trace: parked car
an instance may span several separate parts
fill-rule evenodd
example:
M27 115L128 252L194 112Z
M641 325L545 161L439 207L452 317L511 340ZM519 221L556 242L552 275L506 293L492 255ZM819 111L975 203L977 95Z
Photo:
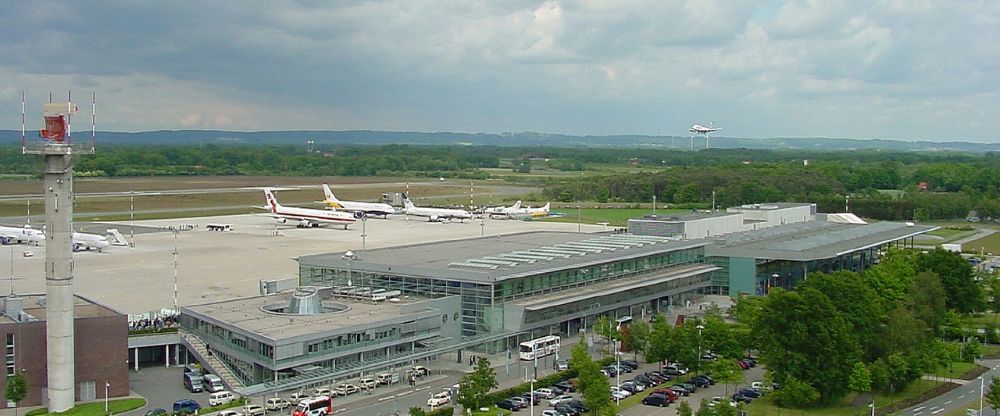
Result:
M676 363L668 365L663 369L669 372L667 374L676 375L683 375L688 373L688 369L682 365Z
M562 359L560 360L556 360L553 365L555 370L557 371L561 371L566 370L569 368L569 364L568 360Z
M711 385L711 384L707 379L700 377L695 376L697 377L693 377L688 380L689 383L694 385L699 388L705 388Z
M399 373L392 373L384 372L379 374L375 377L379 384L393 384L399 382Z
M155 408L149 410L145 412L144 416L163 416L167 414L166 410L162 408Z
M265 410L262 406L251 404L245 406L242 408L244 416L262 416L265 414Z
M510 411L516 411L520 409L519 405L511 399L504 399L494 404L497 408L504 409Z
M331 397L335 394L334 391L328 388L315 388L312 392L312 397L325 396Z
M229 391L224 390L224 391L210 393L209 397L208 402L210 406L218 406L226 404L232 402L236 398L235 394Z
M748 388L744 388L739 390L736 392L744 395L755 399L761 397L760 393L752 389Z
M670 378L671 377L660 374L657 372L650 372L643 374L658 384L661 384L665 382L670 380Z
M360 391L358 387L352 384L347 383L343 383L334 388L333 392L339 395L345 396L347 395L356 393Z
M556 383L555 386L560 388L567 392L571 393L576 391L575 387L571 382L567 381L563 381L563 382Z
M531 401L533 405L538 405L540 401L543 398L536 391L534 395L533 395L529 392L521 394L520 397L524 399L526 401Z
M691 383L683 382L677 384L683 387L692 393L697 391L697 386Z
M516 396L515 396L508 398L516 403L517 403L518 409L522 409L530 407L529 406L529 402L524 397Z
M637 361L630 359L625 359L620 361L621 364L630 368L633 370L637 369L639 367L639 363Z
M569 401L573 399L573 396L567 394L563 394L549 399L548 402L550 406L555 407L557 404Z
M653 393L646 397L642 400L642 404L652 406L664 407L669 405L671 400L665 394L657 393Z
M749 369L749 364L748 364L742 360L736 360L735 362L739 365L742 370L746 370Z
M425 367L421 366L414 366L407 372L416 376L421 377L426 376L429 374L429 370Z
M613 377L620 373L619 372L617 367L613 365L609 365L602 368L602 371L606 373L607 375Z
M617 396L619 395L623 396L621 398L629 397L632 393L627 390L622 388L618 386L611 386L610 389L612 393L613 396ZM616 392L620 392L620 394L616 394Z
M448 393L442 392L443 393L438 393L434 395L427 401L427 405L432 408L449 404L451 403L451 397Z
M674 385L669 388L671 389L679 394L679 395L684 396L688 396L692 393L691 392L682 386L678 385Z
M215 415L218 416L244 416L242 413L234 410L222 410Z
M703 353L701 357L704 360L715 360L718 358L716 354L710 351Z
M621 384L624 386L626 385L636 390L631 393L635 393L643 391L646 389L646 386L641 384L634 381L627 381Z
M567 393L567 391L559 386L553 385L548 387L548 388L554 392L556 396L562 395Z
M774 386L771 386L763 382L759 381L755 381L751 383L750 388L751 388L760 392L767 392L772 390Z
M554 409L559 412L566 415L571 416L580 416L583 412L579 409L568 404L564 402L565 403L560 403L555 406Z
M677 392L669 388L666 388L662 389L658 389L653 392L654 393L658 393L666 395L669 399L673 402L678 400L680 396Z
M308 394L300 392L296 392L298 393L292 393L289 397L288 401L293 405L297 405L300 401L311 398Z
M180 399L182 400L175 401L172 406L173 413L179 413L183 414L194 413L202 408L195 400L189 399Z
M565 416L564 414L556 410L552 409L546 409L541 412L541 416Z
M271 411L282 410L287 408L291 406L290 402L284 399L275 397L276 398L270 398L265 401L265 408Z
M371 378L361 378L358 382L358 387L361 389L373 389L377 387L378 383L375 379Z
M738 392L734 393L731 397L733 401L737 402L748 403L752 402L753 398L742 394Z
M708 384L712 385L716 384L716 381L708 374L701 374L694 377L695 378L700 378L705 379L710 383Z
M582 413L589 411L589 410L580 399L575 399L565 403L568 405L579 410Z
M557 396L557 395L552 389L548 388L539 388L534 391L536 395L543 399L550 399Z

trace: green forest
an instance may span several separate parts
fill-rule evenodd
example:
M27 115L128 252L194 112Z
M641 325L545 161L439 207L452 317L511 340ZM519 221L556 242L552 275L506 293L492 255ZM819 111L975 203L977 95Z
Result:
M80 158L75 168L79 176L111 177L165 175L407 176L484 179L496 174L483 169L511 168L511 173L590 171L588 175L535 175L531 178L508 176L507 180L531 180L543 186L545 198L559 201L650 202L654 195L660 203L709 206L714 194L717 206L776 201L817 202L821 212L840 212L848 202L850 211L868 218L891 220L963 219L973 209L983 218L1000 218L1000 153L973 154L949 152L886 152L871 150L847 152L797 150L711 149L692 152L670 149L486 146L355 145L325 146L309 154L300 146L203 145L150 146L120 145L103 147L94 155ZM0 174L39 174L40 159L22 156L16 147L0 148Z

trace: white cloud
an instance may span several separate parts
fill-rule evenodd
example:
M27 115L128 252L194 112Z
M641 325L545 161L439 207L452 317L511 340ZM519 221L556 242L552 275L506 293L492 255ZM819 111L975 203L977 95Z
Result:
M946 125L967 125L966 138L996 141L1000 125L997 75L1000 71L1000 2L862 1L645 0L625 3L607 0L521 0L510 2L406 0L348 3L311 3L287 0L255 3L130 3L24 2L7 5L0 25L0 106L14 109L21 88L35 92L85 88L97 90L102 101L101 127L119 130L188 128L259 129L365 129L487 131L538 131L591 134L681 134L694 121L711 118L734 136L850 136L930 139L955 137ZM19 125L19 115L0 112L0 129Z

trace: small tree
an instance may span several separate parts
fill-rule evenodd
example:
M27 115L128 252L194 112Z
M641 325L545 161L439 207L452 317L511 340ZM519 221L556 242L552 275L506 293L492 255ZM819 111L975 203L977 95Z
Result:
M14 375L7 378L6 383L5 395L7 400L15 403L15 405L25 398L27 393L27 382L23 373L17 372ZM15 408L15 416L16 414L16 406Z
M814 388L808 384L799 380L793 376L787 376L781 389L774 393L776 401L783 406L794 407L803 407L816 402L820 396L819 392Z
M871 374L862 362L856 362L849 377L848 384L848 388L852 391L859 393L863 393L871 391L872 383L872 378Z
M997 409L1000 408L1000 377L992 377L990 386L988 392L986 392L985 397L986 401L994 408L995 412L994 414L997 415L998 414Z
M490 365L489 360L482 356L477 362L475 370L471 373L466 374L462 379L460 383L459 396L457 400L465 409L479 409L483 404L483 399L490 390L498 386L494 369Z
M408 412L410 416L424 416L427 414L426 413L422 408L418 407L411 407Z
M729 385L738 383L744 380L744 376L742 370L734 360L723 357L709 365L709 370L714 377L719 381L725 383L725 395L729 395L728 391Z
M982 351L981 345L977 337L973 337L961 348L963 349L962 354L963 361L970 363L972 363L981 355Z
M615 324L608 316L601 316L595 320L593 329L595 333L601 336L609 343L620 339L620 334L617 329Z
M624 342L634 353L634 358L638 360L637 353L644 353L648 350L650 330L649 325L643 322L638 322L629 326L625 338Z
M693 410L690 405L686 400L682 400L678 406L677 411L677 416L693 416Z

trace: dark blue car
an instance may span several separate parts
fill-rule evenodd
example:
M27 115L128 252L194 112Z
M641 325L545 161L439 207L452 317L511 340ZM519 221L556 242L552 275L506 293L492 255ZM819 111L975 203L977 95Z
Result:
M195 401L191 399L184 399L173 402L173 412L185 414L186 413L194 413L199 410L200 410L201 406Z

